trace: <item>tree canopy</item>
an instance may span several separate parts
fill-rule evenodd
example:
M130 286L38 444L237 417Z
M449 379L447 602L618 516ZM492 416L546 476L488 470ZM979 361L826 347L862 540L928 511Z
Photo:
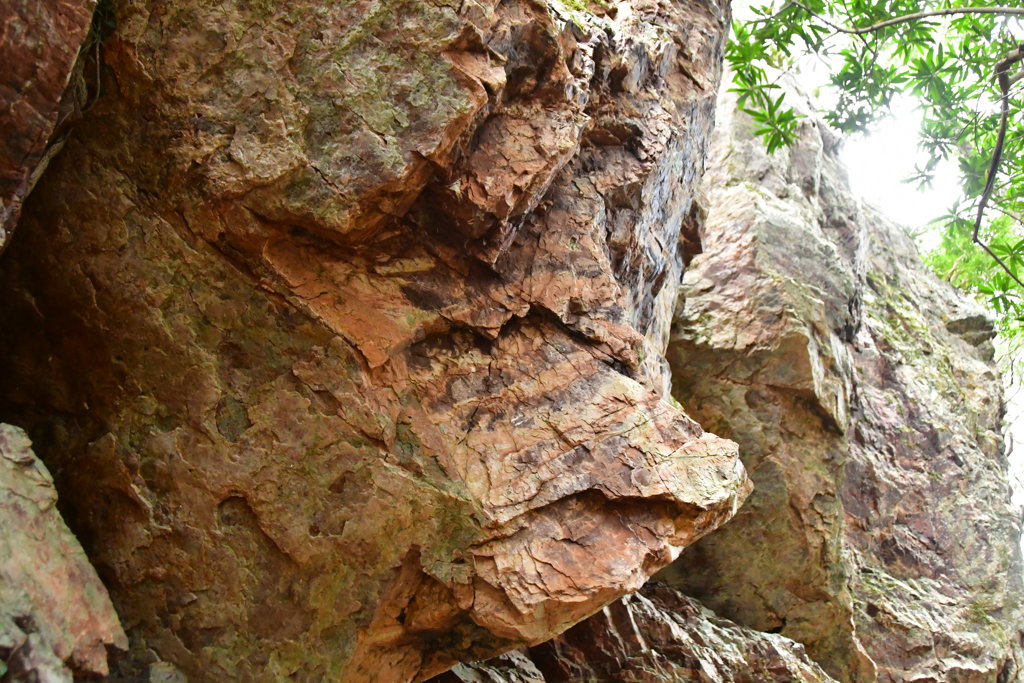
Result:
M909 181L930 184L937 164L946 158L958 163L965 197L952 205L937 227L942 230L942 244L927 258L934 269L949 281L980 296L997 314L1001 332L1008 337L1024 337L1024 181L1024 122L1020 97L1024 86L1024 7L978 5L967 0L916 1L904 0L780 0L753 9L754 19L734 23L733 38L725 52L742 106L755 120L770 152L793 141L799 117L788 107L773 74L800 54L819 54L832 66L831 83L838 95L835 107L824 113L827 122L845 132L866 131L873 122L885 115L896 93L908 92L918 100L923 117L919 143L930 158Z

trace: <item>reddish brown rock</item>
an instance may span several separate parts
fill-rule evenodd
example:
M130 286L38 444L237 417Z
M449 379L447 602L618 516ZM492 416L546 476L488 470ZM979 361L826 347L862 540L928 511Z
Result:
M19 234L0 266L0 325L6 331L1 410L28 423L67 497L73 523L105 579L134 646L118 670L135 676L157 657L197 679L414 680L438 673L455 663L546 640L642 583L686 546L731 517L750 489L732 443L705 433L666 398L664 349L686 253L684 241L711 125L727 9L713 4L636 0L596 14L559 2L416 2L401 0L290 3L114 2L118 30L105 41L103 94L27 205Z
M457 666L438 682L685 681L1017 681L1023 674L1019 510L1009 503L1007 461L999 443L1000 387L992 356L992 328L980 310L924 269L907 234L853 198L836 155L839 138L815 120L802 94L790 92L807 114L796 146L769 157L730 97L718 114L723 121L710 158L705 249L688 272L670 353L678 397L709 426L736 439L757 488L732 522L685 550L679 560L656 576L701 596L719 615L655 581L550 641L494 660Z
M108 674L106 645L126 649L127 642L105 589L78 542L65 525L56 507L57 495L48 471L32 452L30 442L22 430L0 423L0 636L0 676L6 681L71 681L73 675Z
M4 130L0 138L0 252L2 252L19 216L22 204L51 159L64 143L64 138L54 138L54 131L74 117L83 96L72 87L84 88L84 80L79 72L76 84L72 84L79 56L88 35L96 0L8 0L0 9L0 107ZM96 48L94 43L85 48Z

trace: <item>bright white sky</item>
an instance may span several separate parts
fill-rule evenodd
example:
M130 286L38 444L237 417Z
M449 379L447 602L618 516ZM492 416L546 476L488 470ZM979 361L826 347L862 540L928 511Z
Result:
M909 227L914 234L921 234L921 248L927 250L935 246L938 236L932 231L926 235L924 229L930 221L946 213L961 193L956 166L949 162L942 163L936 168L934 180L929 188L919 189L916 183L905 183L915 172L915 166L923 167L929 158L916 147L921 117L910 97L901 97L893 102L892 115L880 122L869 135L849 137L841 151L841 157L848 167L854 191L894 220Z

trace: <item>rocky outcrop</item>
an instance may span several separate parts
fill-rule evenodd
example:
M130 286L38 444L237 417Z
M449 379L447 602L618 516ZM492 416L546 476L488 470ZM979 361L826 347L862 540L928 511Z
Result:
M531 0L427 3L396 0L291 3L118 0L109 7L118 29L102 43L102 92L27 203L16 237L0 265L1 416L27 426L55 476L72 524L106 582L132 643L117 669L124 678L171 667L196 680L415 680L455 664L546 640L639 585L688 545L732 516L750 489L733 443L706 433L668 400L664 356L679 279L696 240L692 201L710 131L728 8L716 3L640 0L612 4Z
M58 133L77 115L85 97L84 59L79 59L81 47L94 47L97 36L87 41L97 0L8 0L0 9L0 107L4 130L0 138L0 254L4 248L19 216L22 204L51 159L62 147L65 139Z
M687 271L669 352L677 398L708 428L735 439L757 488L732 521L692 546L671 566L648 585L549 642L494 661L460 665L438 682L683 681L1015 681L1024 677L1019 511L1010 504L1007 464L1000 442L1001 388L992 357L992 328L982 311L924 269L907 234L853 197L836 154L840 140L817 120L802 95L791 91L806 116L796 146L769 157L729 95L720 106L718 134L708 164L704 250ZM679 588L715 609L712 613Z
M460 665L434 680L438 683L538 683L565 681L659 683L666 681L706 681L740 683L776 683L833 681L820 667L808 658L801 645L779 635L758 632L717 617L694 600L663 584L649 583L639 592L614 603L552 641L487 662Z
M48 471L32 452L30 442L22 430L0 423L0 595L0 677L5 681L71 681L73 676L108 673L106 645L126 648L126 639L106 591L78 542L65 525L56 507L57 495Z
M1009 681L1023 676L1019 513L1010 506L998 429L1002 406L984 315L924 271L906 234L852 198L835 157L838 140L810 116L795 147L768 157L742 114L723 117L703 209L694 199L710 134L728 8L716 2L559 0L227 2L122 0L104 4L85 58L78 58L92 4L11 5L0 51L13 66L0 96L17 113L0 162L0 198L6 226L60 145L68 113L86 114L29 199L0 271L0 419L27 425L56 482L68 518L107 587L129 635L127 642L96 578L56 516L50 482L19 431L0 430L0 512L13 514L0 567L0 655L16 677L104 674L106 644L120 649L112 677L127 680L442 680ZM694 543L734 515L750 489L736 444L758 488L730 525ZM686 549L656 583L624 597Z
M797 146L769 158L753 138L749 118L725 115L709 166L709 216L704 235L705 250L684 277L684 298L670 350L676 396L704 427L736 440L757 488L737 518L719 533L690 549L664 577L743 626L780 633L806 645L808 653L836 678L846 681L1006 681L1021 676L1021 565L1019 513L1010 504L1006 460L1000 443L1001 389L989 341L994 334L981 311L925 270L907 233L853 199L836 155L837 138L812 117L802 124Z

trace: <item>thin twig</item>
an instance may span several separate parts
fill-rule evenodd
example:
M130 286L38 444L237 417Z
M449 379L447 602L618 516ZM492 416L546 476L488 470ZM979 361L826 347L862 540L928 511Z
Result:
M849 34L856 34L859 32L845 28L834 23L824 16L812 10L802 3L795 0L791 0L790 5L795 6L803 10L809 14L822 20L824 23L838 32Z
M985 92L979 92L978 96L975 102L974 110L974 114L954 136L950 136L944 139L950 142L955 143L960 142L970 127L975 124L982 115L980 108L980 99L984 96ZM1012 96L1024 91L1024 88L1019 88L1000 97L1000 102L1008 99ZM975 142L977 145L977 127L975 127Z
M1006 217L1024 226L1024 217L1016 213L1007 210L997 205L991 207Z

